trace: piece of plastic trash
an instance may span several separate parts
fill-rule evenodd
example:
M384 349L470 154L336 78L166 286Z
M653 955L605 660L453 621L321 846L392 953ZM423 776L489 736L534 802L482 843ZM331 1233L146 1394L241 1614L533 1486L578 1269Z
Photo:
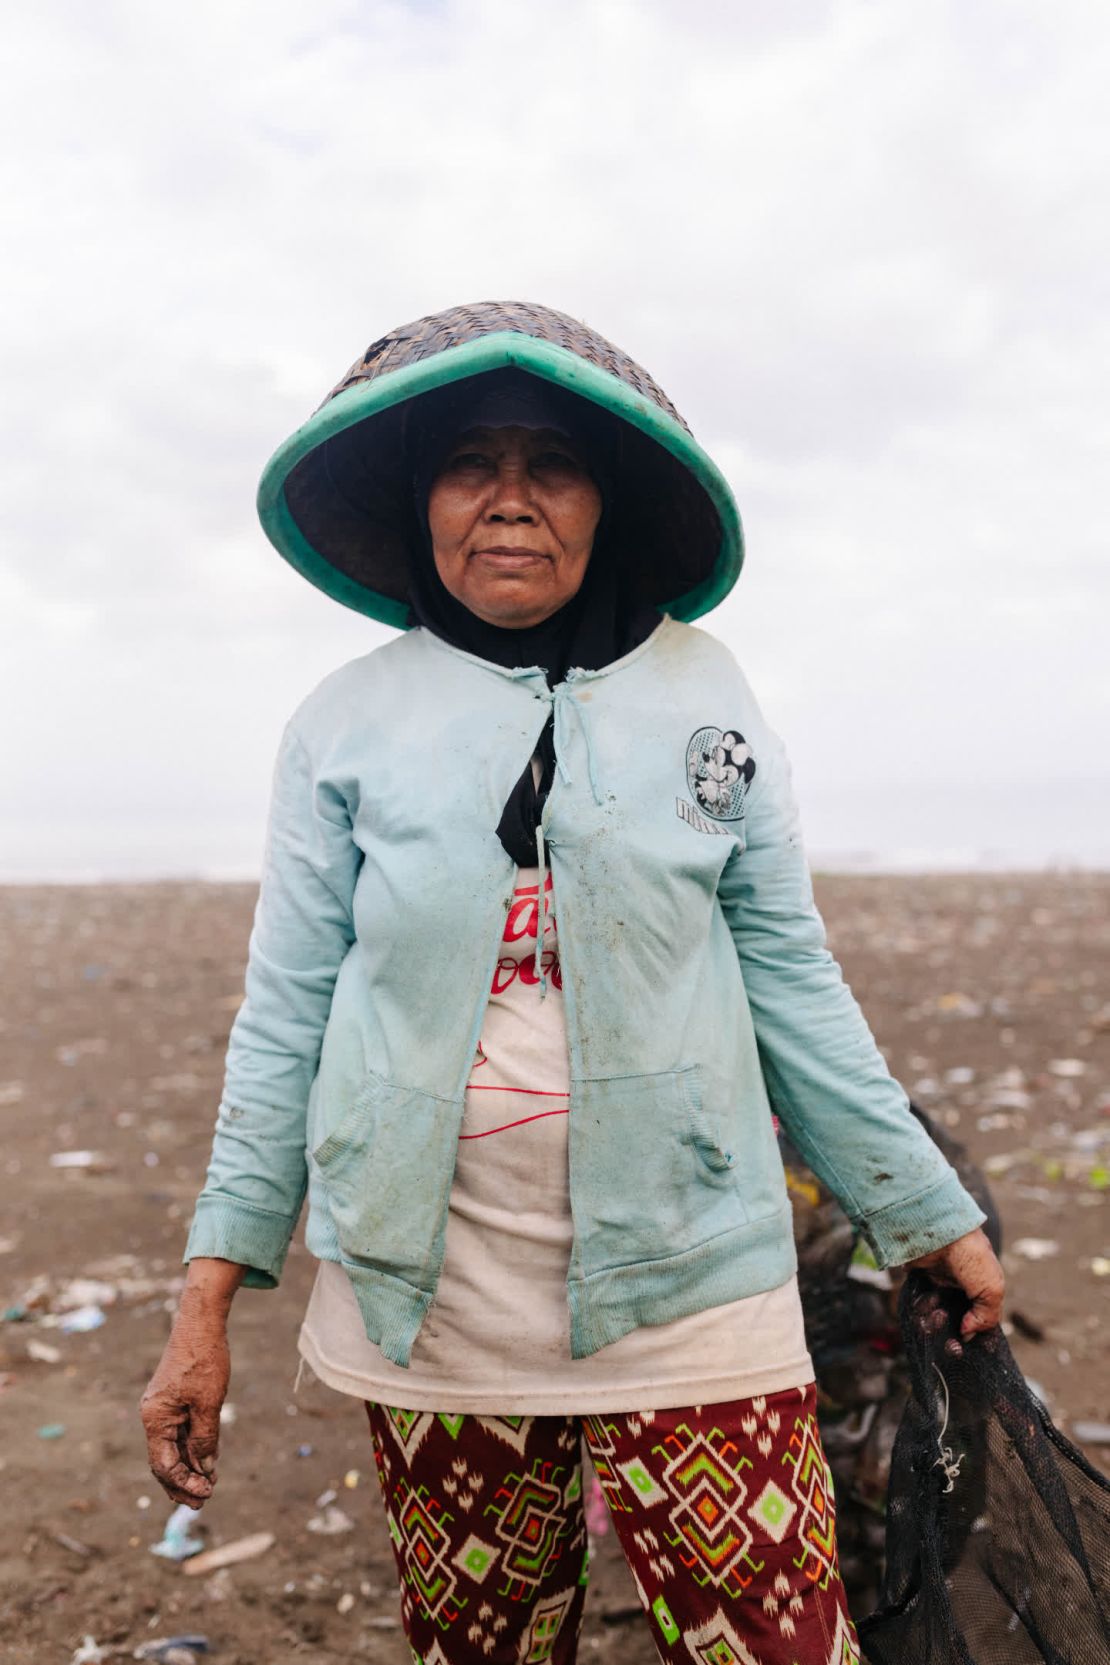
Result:
M40 1426L37 1431L38 1438L51 1440L63 1437L67 1431L65 1423L51 1423Z
M1104 1277L1110 1275L1110 1258L1101 1256L1094 1256L1089 1263L1089 1267L1091 1271L1095 1276Z
M1033 1237L1024 1237L1014 1241L1011 1247L1012 1253L1032 1261L1041 1261L1052 1257L1059 1253L1060 1245L1056 1240Z
M1110 1422L1078 1420L1071 1423L1071 1433L1075 1440L1082 1444L1110 1445Z
M98 1305L90 1305L76 1308L63 1314L60 1318L58 1327L65 1333L84 1333L97 1329L106 1322L106 1315Z
M190 1506L182 1504L175 1508L167 1520L162 1540L149 1546L151 1553L175 1562L182 1562L204 1551L204 1540L191 1535L190 1528L196 1517L195 1512Z
M83 1149L81 1150L65 1150L52 1153L48 1159L49 1165L54 1168L84 1171L91 1173L106 1173L112 1171L114 1165L104 1153L93 1150Z
M275 1533L265 1531L252 1534L206 1551L184 1563L182 1571L191 1576L198 1576L227 1565L232 1565L258 1556L266 1552L276 1542Z
M110 1658L116 1650L106 1645L98 1645L91 1634L86 1634L83 1638L82 1644L72 1653L70 1665L101 1665Z
M218 1602L226 1600L233 1592L232 1574L229 1568L223 1567L214 1572L206 1581L204 1586L205 1594L208 1600Z
M196 1633L187 1635L154 1639L142 1644L134 1650L132 1657L140 1660L164 1662L164 1665L177 1665L173 1655L194 1657L210 1650L210 1640L203 1634Z
M49 1364L56 1364L61 1362L63 1355L60 1349L33 1337L27 1341L27 1353L30 1358L39 1362Z
M237 1418L237 1411L235 1405L229 1401L225 1401L221 1407L219 1415L219 1421L221 1425L226 1426L234 1425Z
M1011 1114L1004 1112L993 1112L977 1117L977 1127L980 1132L987 1132L1010 1128L1016 1124L1014 1118Z
M939 996L936 1001L936 1007L940 1011L964 1018L974 1018L980 1016L983 1010L982 1004L961 992L955 991Z
M855 1247L847 1271L846 1276L853 1281L871 1286L883 1291L889 1291L894 1288L890 1272L879 1268L876 1260L865 1240L861 1238Z
M54 1311L61 1312L92 1305L106 1307L113 1305L118 1300L119 1290L118 1285L98 1279L80 1277L71 1280L52 1298L51 1305Z
M1002 1088L990 1091L989 1100L991 1105L1000 1110L1008 1110L1024 1112L1033 1109L1034 1100L1028 1092L1020 1089Z
M334 1535L353 1530L355 1524L344 1511L330 1503L321 1513L309 1519L307 1523L307 1530L320 1535Z
M343 1478L343 1484L346 1489L354 1489L358 1486L360 1478L360 1470L352 1468L346 1472Z
M298 1446L296 1450L296 1455L301 1458L310 1457L314 1452L314 1448L311 1444L305 1443Z
M67 1533L55 1530L51 1530L48 1534L52 1540L71 1553L85 1559L89 1558L95 1553L91 1546Z
M992 1178L998 1176L1024 1161L1028 1160L1029 1154L1025 1149L1015 1151L995 1153L985 1158L980 1165L984 1173Z
M1086 1073L1087 1066L1085 1061L1072 1058L1050 1060L1047 1066L1048 1072L1059 1078L1078 1078Z

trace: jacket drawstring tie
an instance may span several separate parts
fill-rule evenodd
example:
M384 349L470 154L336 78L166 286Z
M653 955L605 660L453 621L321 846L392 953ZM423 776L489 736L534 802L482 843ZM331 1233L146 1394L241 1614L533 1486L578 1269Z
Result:
M539 877L539 885L537 919L537 936L534 963L535 974L539 982L541 1000L546 998L547 988L547 980L542 961L547 912L546 903L546 848L542 824L537 823L536 837Z
M558 772L564 784L571 785L571 777L565 762L567 747L566 708L569 703L576 713L586 752L588 779L595 804L600 805L605 801L598 777L595 753L589 725L584 707L571 693L557 690L554 703L554 740Z
M568 704L576 711L586 753L588 779L595 804L602 805L604 798L597 772L596 759L589 725L583 705L568 691L556 689L553 700L554 722L554 743L557 771L564 785L572 785L572 779L566 760L568 735L566 711ZM534 963L535 974L539 983L541 1000L547 996L547 978L543 966L544 939L548 913L546 892L547 870L545 838L541 819L536 828L536 840L539 876L539 892L537 916L537 936Z

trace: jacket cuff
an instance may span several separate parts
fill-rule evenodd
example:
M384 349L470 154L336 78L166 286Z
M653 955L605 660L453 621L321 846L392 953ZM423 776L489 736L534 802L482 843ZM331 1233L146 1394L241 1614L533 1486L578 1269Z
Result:
M857 1221L880 1267L898 1266L943 1247L984 1223L987 1216L962 1185L955 1170L951 1170L939 1183L907 1200L889 1204Z
M220 1258L248 1267L243 1287L275 1288L279 1281L297 1219L262 1210L233 1198L217 1195L201 1196L197 1202L183 1257L183 1263L202 1257Z

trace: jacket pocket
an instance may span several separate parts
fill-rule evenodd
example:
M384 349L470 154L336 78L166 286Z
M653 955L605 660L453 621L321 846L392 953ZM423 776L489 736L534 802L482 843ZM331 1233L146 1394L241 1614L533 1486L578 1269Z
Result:
M443 1216L453 1168L462 1104L370 1074L331 1132L309 1153L322 1178L341 1251L350 1258L372 1263L394 1276L422 1286L437 1272L442 1253Z
M368 1155L373 1133L373 1120L369 1091L364 1087L330 1134L309 1153L313 1161L325 1176L354 1151Z
M715 1115L705 1107L700 1067L693 1065L674 1071L581 1082L571 1118L571 1196L577 1230L583 1232L586 1269L639 1263L681 1254L747 1222L747 1210L737 1182L735 1154L723 1143Z
M710 1172L724 1175L734 1168L736 1158L714 1118L707 1113L703 1101L703 1079L700 1066L695 1065L677 1073L682 1082L688 1116L689 1140Z

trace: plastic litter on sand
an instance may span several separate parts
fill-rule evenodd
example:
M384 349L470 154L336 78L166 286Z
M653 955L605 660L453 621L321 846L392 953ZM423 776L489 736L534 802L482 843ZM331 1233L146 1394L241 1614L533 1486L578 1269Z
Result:
M225 1566L235 1564L261 1555L271 1548L276 1540L272 1532L263 1531L238 1539L204 1552L184 1564L183 1571L190 1576L198 1576Z
M105 1324L106 1316L100 1306L90 1305L74 1309L63 1314L59 1321L58 1327L65 1333L82 1333L94 1330Z
M321 1513L310 1518L307 1523L307 1530L320 1535L337 1535L354 1529L354 1523L346 1513L335 1505L329 1504Z
M1084 1445L1094 1445L1103 1446L1110 1445L1110 1422L1078 1420L1071 1424L1071 1432L1076 1441Z
M110 1172L114 1166L104 1154L93 1150L65 1150L52 1153L48 1160L50 1167L94 1173Z
M154 1639L142 1644L134 1650L132 1657L141 1660L161 1662L161 1665L188 1665L200 1654L207 1654L211 1646L208 1637L202 1634L196 1633L178 1636Z
M174 1509L167 1521L162 1539L149 1547L151 1553L172 1561L181 1562L200 1553L204 1548L204 1540L191 1535L190 1528L195 1519L195 1511L183 1504Z
M29 1357L39 1362L50 1364L60 1363L63 1355L60 1349L33 1337L27 1342L27 1352Z
M107 1646L98 1645L92 1635L86 1634L83 1639L82 1643L74 1652L71 1657L70 1665L101 1665L110 1658L116 1650Z
M1013 1253L1026 1259L1034 1261L1045 1260L1058 1254L1060 1246L1058 1242L1052 1239L1032 1237L1025 1237L1015 1240L1011 1247Z

